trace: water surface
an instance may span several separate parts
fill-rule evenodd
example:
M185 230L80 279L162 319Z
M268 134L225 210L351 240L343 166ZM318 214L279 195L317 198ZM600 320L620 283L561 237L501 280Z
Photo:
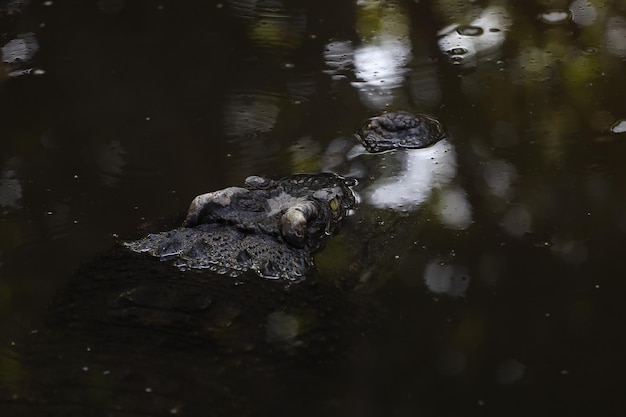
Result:
M626 9L620 1L331 1L33 1L0 1L0 324L0 395L8 415L84 415L95 410L116 415L295 415L434 415L623 414L624 361L624 249L626 225L625 112ZM249 174L277 178L325 169L361 175L362 205L316 258L316 269L299 288L286 290L254 276L235 282L221 275L177 275L177 270L117 253L115 237L135 238L151 227L171 227L195 195L241 183ZM351 134L368 116L399 109L432 114L448 128L450 153L363 155L351 151ZM213 317L209 306L230 298L233 302ZM338 142L347 143L339 152L339 163L327 163Z

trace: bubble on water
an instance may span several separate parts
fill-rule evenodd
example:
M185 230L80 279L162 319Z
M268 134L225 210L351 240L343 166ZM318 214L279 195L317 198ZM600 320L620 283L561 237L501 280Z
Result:
M466 26L461 26L457 27L457 31L460 35L469 36L479 36L483 34L484 30L480 27L468 25L464 25Z
M598 48L590 46L582 48L582 51L584 54L593 55L598 53Z
M447 51L448 54L452 56L454 56L463 55L468 53L468 50L465 48L457 47L459 48L454 48Z
M571 14L569 10L557 9L553 9L555 10L550 10L543 13L539 14L538 19L544 23L551 24L555 25L565 23L571 20Z

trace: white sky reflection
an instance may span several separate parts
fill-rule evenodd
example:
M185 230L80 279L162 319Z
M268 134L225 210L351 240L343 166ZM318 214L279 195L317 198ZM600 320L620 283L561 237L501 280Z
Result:
M453 63L469 66L475 65L483 59L491 57L498 52L505 40L507 31L511 24L511 20L504 7L492 6L486 8L477 19L473 20L469 25L453 24L439 31L440 38L438 44L441 51L449 56Z
M424 202L431 194L434 188L440 188L448 184L456 174L456 161L454 149L447 140L443 140L432 146L422 149L404 150L397 155L404 158L403 165L395 175L390 176L384 175L364 191L366 202L378 207L387 208L408 209L413 208Z
M408 70L405 66L412 58L409 41L405 39L383 38L369 44L364 44L356 49L354 53L354 63L357 80L351 84L358 89L362 102L371 107L377 108L382 107L391 102L392 89L403 84Z
M434 259L427 264L423 276L424 282L429 291L436 294L444 294L453 297L463 297L469 286L470 278L467 270L464 266L458 265L448 264L438 259Z
M9 209L17 209L21 208L22 188L20 182L17 178L15 171L11 170L4 170L0 175L0 208ZM1 214L3 210L0 210Z

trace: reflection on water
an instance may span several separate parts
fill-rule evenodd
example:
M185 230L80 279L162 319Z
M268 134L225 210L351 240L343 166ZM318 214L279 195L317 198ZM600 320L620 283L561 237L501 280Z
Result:
M225 98L224 111L225 126L224 133L230 136L237 137L243 137L270 132L276 123L280 110L280 102L281 98L278 96L261 92L258 93L250 92L246 94L233 94Z
M542 22L549 24L559 24L567 22L571 17L569 10L550 10L545 12L540 13L539 17Z
M626 57L626 18L620 17L614 17L608 20L606 34L606 45L609 52L623 58Z
M485 163L482 170L482 177L486 185L486 189L490 194L506 201L508 201L514 196L513 183L517 177L517 173L515 167L507 161L490 160Z
M324 59L326 65L328 68L323 72L330 75L333 81L337 81L351 77L354 72L354 49L351 41L332 41L325 46Z
M454 230L463 230L470 226L472 219L472 212L470 204L467 198L467 193L461 188L457 186L447 186L439 193L435 211L443 225Z
M474 66L483 60L493 60L499 56L499 52L505 40L511 24L511 19L505 8L497 6L491 6L484 9L478 18L465 25L456 23L440 30L438 35L442 37L438 40L439 49L450 58L453 63L465 66Z
M295 116L301 108L306 108L315 92L314 84L308 74L303 75L296 70L281 68L276 70L283 76L264 88L252 87L248 89L241 85L234 86L224 93L222 114L223 126L222 133L227 136L229 141L236 145L241 156L237 161L238 169L251 175L265 172L268 166L288 165L287 154L273 135L277 132L296 136L300 128L298 124L303 116ZM246 71L246 75L254 72L262 69L254 67ZM288 138L295 142L299 137Z
M354 53L354 66L356 70L355 74L359 80L352 83L358 89L363 104L368 104L373 108L383 108L393 102L393 90L403 84L407 71L405 66L411 58L408 40L394 39L387 39L383 38L371 44L366 44L357 48Z
M412 59L409 22L399 2L362 1L357 3L357 26L361 42L355 46L348 40L334 40L326 44L324 58L328 69L324 71L336 81L347 78L351 81L351 85L356 89L363 104L373 109L382 109L391 105L396 101L399 87L405 83L408 72L407 65Z
M586 245L583 241L570 239L560 236L553 236L551 244L551 250L559 256L564 261L572 265L578 266L585 263L588 258L588 250Z
M620 120L616 122L610 127L610 131L617 134L622 133L626 133L626 120Z
M445 263L438 258L427 263L423 276L424 282L429 291L435 294L446 295L453 297L457 297L464 296L470 284L470 278L467 269L463 266Z
M575 0L570 4L570 8L569 8L573 22L581 26L589 26L593 24L596 20L598 16L598 12L596 10L596 6L591 2L587 0ZM602 4L599 3L596 5L602 8Z
M365 189L364 194L367 202L378 207L408 208L417 207L427 199L435 189L445 187L454 177L456 173L456 162L455 153L449 141L445 139L428 148L385 154L380 156L374 155L379 159L384 171L376 181Z
M15 210L21 208L22 187L18 178L16 178L16 173L12 170L5 170L1 172L0 183L0 206L3 211L8 210Z
M267 316L266 333L266 338L271 343L280 345L282 349L286 349L297 346L302 343L297 339L300 328L301 327L296 316L282 312L274 312Z
M502 225L505 231L510 235L517 237L521 237L528 233L532 232L532 217L527 208L522 205L509 207L504 214L502 221Z
M30 63L39 49L38 41L33 33L28 32L20 34L15 38L7 42L1 49L2 62L0 64L0 80L5 76L12 77L18 77L24 75L41 75L45 74L45 70L38 68L24 67Z
M258 47L274 53L299 47L304 39L307 23L307 15L299 8L288 8L285 2L278 0L230 0L226 2L231 13L238 19L244 22L247 28L248 36L254 43Z
M34 28L33 22L16 26L16 23L23 12L30 4L30 0L12 0L5 2L0 2L0 27L4 27L0 36L0 55L2 59L0 63L0 83L6 76L11 78L29 74L41 75L46 72L42 69L33 67L29 67L39 48L39 43L34 33L28 29Z
M103 147L98 156L97 163L101 176L101 181L108 186L114 186L124 177L124 167L126 163L124 156L126 152L120 142L116 140L110 141L110 143Z
M436 203L434 210L441 222L448 227L457 230L465 229L472 223L471 207L462 188L457 185L451 184L457 173L456 155L450 139L444 139L429 147L421 149L405 149L376 154L368 153L362 145L355 145L353 138L337 138L328 146L323 155L321 163L322 170L337 172L345 176L359 178L359 195L361 203L364 207L372 207L395 210L401 212L411 212L417 210L427 201L436 196Z
M2 56L3 63L14 63L28 61L32 59L39 48L39 45L33 33L24 33L26 34L21 34L16 38L11 40L1 48Z

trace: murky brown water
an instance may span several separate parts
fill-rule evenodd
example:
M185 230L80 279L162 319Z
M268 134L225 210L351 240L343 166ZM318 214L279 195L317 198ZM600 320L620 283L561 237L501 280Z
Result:
M570 414L621 415L626 409L623 397L626 335L623 329L626 213L625 114L626 5L619 1L295 1L32 1L0 1L0 324L0 383L3 415L261 415L316 415L401 416ZM115 251L113 235L136 237L145 223L167 225L199 193L240 184L249 174L275 177L324 170L361 174L362 205L316 259L317 271L295 290L253 277L235 288L225 275L187 274ZM433 114L451 133L445 147L379 156L332 154L367 117L397 109ZM208 305L219 305L218 314L206 313Z

